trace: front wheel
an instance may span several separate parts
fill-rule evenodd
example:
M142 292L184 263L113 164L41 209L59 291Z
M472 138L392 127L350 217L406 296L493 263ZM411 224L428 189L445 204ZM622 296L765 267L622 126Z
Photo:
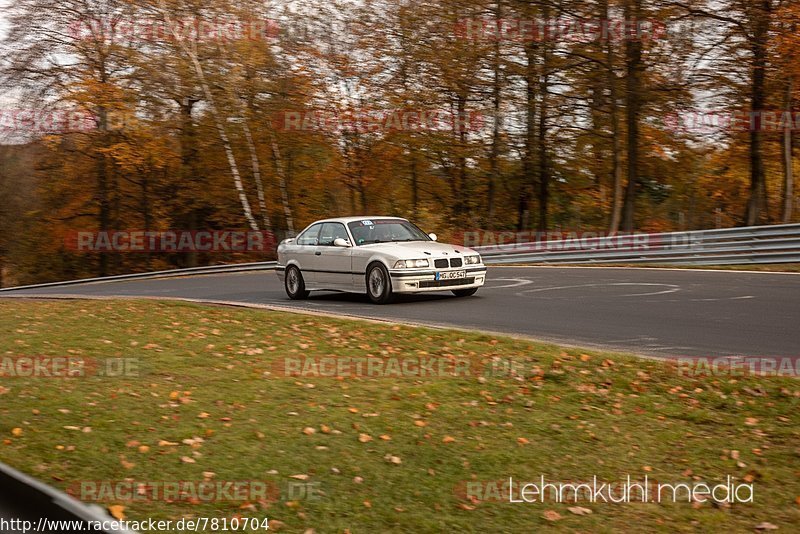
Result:
M290 299L295 300L301 300L306 298L309 296L310 292L306 290L304 280L302 274L298 268L294 266L289 266L286 271L285 278L285 290Z
M371 266L368 271L366 277L367 292L371 301L376 304L384 304L390 302L392 298L392 289L389 274L385 267L382 264L378 263Z
M452 293L457 297L466 297L474 295L477 292L478 288L470 288L466 289L452 290Z

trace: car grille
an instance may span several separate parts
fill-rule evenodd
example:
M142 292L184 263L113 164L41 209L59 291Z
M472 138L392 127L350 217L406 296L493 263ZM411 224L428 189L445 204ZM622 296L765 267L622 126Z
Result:
M464 285L473 284L475 279L474 277L468 277L466 278L454 279L435 281L436 280L428 281L419 281L419 288L445 287L452 286L457 286Z
M463 263L461 258L452 258L450 261L450 266L453 267L461 267Z
M448 260L446 259L438 259L434 260L434 266L437 268L447 268L448 266Z

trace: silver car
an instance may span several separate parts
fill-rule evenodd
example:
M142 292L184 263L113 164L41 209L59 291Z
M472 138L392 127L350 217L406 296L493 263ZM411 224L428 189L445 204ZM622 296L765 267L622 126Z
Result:
M367 294L374 303L382 304L390 301L394 294L427 292L448 290L460 297L473 295L486 281L486 268L477 252L466 247L437 243L435 234L427 234L406 219L384 216L366 217L329 218L312 223L296 237L282 241L278 248L278 275L283 282L287 295L292 299L305 299L312 290L332 290Z

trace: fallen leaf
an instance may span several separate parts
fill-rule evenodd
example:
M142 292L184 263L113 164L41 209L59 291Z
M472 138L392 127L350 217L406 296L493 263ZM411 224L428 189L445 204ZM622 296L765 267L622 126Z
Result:
M23 433L23 429L18 427L16 427L11 430L11 434L16 437L18 437L22 435Z
M391 440L391 438L389 435L384 434L379 436L379 438L382 440L387 441Z
M351 413L358 413L359 410L356 408L352 408L352 407L347 410Z
M307 480L309 477L309 475L305 474L294 474L296 475L291 475L290 478L301 480Z
M562 519L562 516L557 512L553 510L546 510L542 515L542 516L545 520L553 522Z
M586 515L591 514L593 513L591 509L586 508L577 506L573 507L567 507L568 511L576 515Z
M777 526L768 522L763 522L755 526L756 531L757 530L777 530L778 528Z
M530 441L526 438L522 437L518 437L520 438L517 438L517 442L522 445L526 445L530 443Z
M183 456L182 458L181 456L181 461L185 463L196 463L196 460L193 458L187 456Z
M124 513L125 507L121 505L112 505L108 507L109 513L116 519L121 521L126 517Z
M420 420L415 420L414 423L415 426L421 427L425 427L427 424L427 422Z
M372 437L367 434L361 433L358 438L359 442L364 443L366 443L372 441Z
M745 425L750 426L755 426L759 422L757 418L749 417L745 419ZM766 524L768 523L764 523L762 524Z
M456 439L451 436L445 436L442 441L444 443L451 443L456 441Z
M305 427L302 432L307 435L311 435L315 434L316 431L317 430L311 427Z

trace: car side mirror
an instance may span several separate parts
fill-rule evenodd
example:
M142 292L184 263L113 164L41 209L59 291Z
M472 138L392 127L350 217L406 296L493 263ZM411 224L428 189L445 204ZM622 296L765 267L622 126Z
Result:
M346 240L342 238L336 238L333 243L334 246L339 247L350 247L350 243Z
M428 235L432 241L437 241L438 238L436 234L434 233L429 233Z

